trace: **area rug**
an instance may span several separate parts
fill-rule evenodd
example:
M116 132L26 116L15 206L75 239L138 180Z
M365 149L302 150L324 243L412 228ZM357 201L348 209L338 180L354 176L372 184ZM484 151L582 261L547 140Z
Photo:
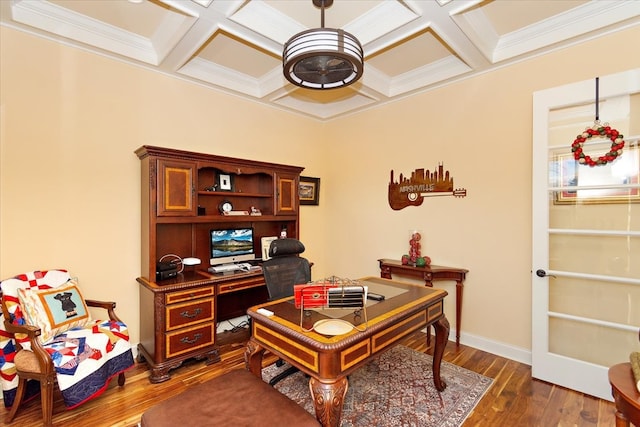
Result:
M443 361L441 365L441 376L448 386L442 393L437 392L433 383L432 359L430 355L399 345L384 353L353 373L349 377L349 386L344 402L341 427L388 426L452 427L461 425L491 385L492 379ZM315 414L308 386L308 379L300 371L277 383L275 388L305 408L308 412ZM263 379L267 381L289 365L278 367L271 365L263 370Z

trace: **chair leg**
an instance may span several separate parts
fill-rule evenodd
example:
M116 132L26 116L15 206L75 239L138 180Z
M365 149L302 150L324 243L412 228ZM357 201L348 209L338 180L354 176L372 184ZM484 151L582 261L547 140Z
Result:
M118 376L118 384L120 387L124 386L126 378L125 379L125 375L122 371Z
M299 371L296 367L292 366L291 366L287 368L282 372L281 372L275 376L269 381L269 385L274 386L279 382L289 376Z
M16 393L13 404L9 413L6 419L8 425L14 418L21 403L25 393L27 380L20 377L17 389L16 388Z
M53 399L54 379L52 378L46 378L41 381L41 400L43 420L43 425L47 427L51 426L52 424Z

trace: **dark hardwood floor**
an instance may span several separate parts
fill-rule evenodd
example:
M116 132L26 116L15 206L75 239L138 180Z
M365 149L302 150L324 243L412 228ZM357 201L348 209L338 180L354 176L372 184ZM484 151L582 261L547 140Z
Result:
M478 426L545 426L615 426L614 407L612 403L543 382L532 379L530 366L462 345L457 349L455 343L449 342L445 351L444 360L493 378L495 382L464 423L463 427ZM159 402L184 390L190 386L243 366L243 342L222 345L221 362L208 366L198 361L189 362L173 372L171 380L158 384L150 384L148 380L148 370L143 362L127 373L127 381L124 388L119 388L115 380L103 395L71 411L66 411L58 392L55 396L53 421L55 426L76 427L99 426L136 426L143 412ZM11 426L41 426L41 410L39 398L23 406ZM405 338L401 343L417 350L428 352L425 334L419 332ZM246 332L233 335L233 339L241 338ZM0 409L4 422L7 412Z

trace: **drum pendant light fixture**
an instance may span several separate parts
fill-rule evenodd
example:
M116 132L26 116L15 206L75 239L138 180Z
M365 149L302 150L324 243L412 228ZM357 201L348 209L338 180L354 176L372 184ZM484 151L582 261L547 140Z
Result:
M297 86L318 90L345 87L357 81L363 75L363 48L355 36L343 30L328 28L324 28L324 9L332 5L334 0L312 0L314 5L321 8L321 28L311 29L297 34L290 38L284 46L283 57L283 72L287 80Z

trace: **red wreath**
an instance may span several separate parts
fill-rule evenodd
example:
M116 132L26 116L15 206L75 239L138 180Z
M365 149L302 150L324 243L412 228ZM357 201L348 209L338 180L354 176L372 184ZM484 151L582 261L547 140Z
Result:
M607 125L603 126L596 124L592 128L588 128L581 134L577 136L572 145L572 150L575 160L581 164L585 164L591 166L602 166L614 161L618 157L622 154L623 148L625 143L624 136L614 129ZM605 137L612 141L610 151L594 160L589 155L585 155L583 151L583 146L586 140L594 136Z

